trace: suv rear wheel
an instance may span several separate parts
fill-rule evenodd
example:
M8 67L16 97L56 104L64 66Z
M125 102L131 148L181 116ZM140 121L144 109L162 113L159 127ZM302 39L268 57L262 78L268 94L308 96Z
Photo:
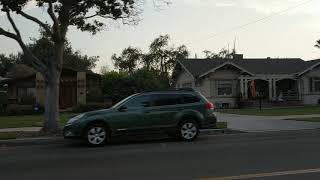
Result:
M109 139L109 134L107 128L102 124L92 124L87 128L86 135L85 137L88 144L92 146L103 146Z
M197 122L193 120L186 120L181 123L180 122L179 129L179 135L182 140L187 141L192 141L197 138L197 137L199 133L199 126Z

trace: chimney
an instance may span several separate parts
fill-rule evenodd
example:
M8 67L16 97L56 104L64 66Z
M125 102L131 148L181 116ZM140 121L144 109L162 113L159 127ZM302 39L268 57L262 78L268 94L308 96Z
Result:
M234 54L233 57L234 60L243 60L243 54Z

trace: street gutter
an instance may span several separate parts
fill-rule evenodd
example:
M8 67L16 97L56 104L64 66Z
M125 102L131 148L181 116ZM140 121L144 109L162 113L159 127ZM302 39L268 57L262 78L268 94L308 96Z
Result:
M51 145L64 144L68 142L72 142L72 140L67 140L60 136L57 136L53 137L45 137L27 138L23 138L4 140L0 140L0 148L3 147L7 147L24 146L43 145ZM215 135L223 134L227 134L244 133L240 131L237 131L225 128L226 129L204 129L200 131L200 136Z

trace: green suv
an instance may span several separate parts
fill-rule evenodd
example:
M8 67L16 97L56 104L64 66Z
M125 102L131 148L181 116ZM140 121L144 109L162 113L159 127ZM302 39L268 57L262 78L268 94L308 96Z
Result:
M70 119L65 126L63 134L65 138L82 138L86 140L89 145L98 146L102 145L109 141L111 137L119 135L133 135L137 133L142 134L153 132L164 132L171 136L178 137L186 141L192 141L199 135L199 129L211 128L215 126L217 119L214 112L214 105L198 92L191 89L175 89L173 90L144 92L142 93L132 95L124 99L109 109L102 110L84 113Z

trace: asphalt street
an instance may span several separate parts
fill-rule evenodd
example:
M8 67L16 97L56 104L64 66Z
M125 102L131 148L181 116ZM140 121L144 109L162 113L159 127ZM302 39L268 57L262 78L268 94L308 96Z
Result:
M302 131L272 132L264 133L249 133L225 135L203 136L196 141L191 143L181 142L170 139L136 141L126 142L121 141L104 147L96 148L90 148L78 142L68 141L62 144L12 147L0 147L0 180L21 179L30 180L43 179L49 180L66 179L78 180L91 179L135 179L139 180L146 179L150 180L157 179L245 179L320 179L320 130L304 130Z

